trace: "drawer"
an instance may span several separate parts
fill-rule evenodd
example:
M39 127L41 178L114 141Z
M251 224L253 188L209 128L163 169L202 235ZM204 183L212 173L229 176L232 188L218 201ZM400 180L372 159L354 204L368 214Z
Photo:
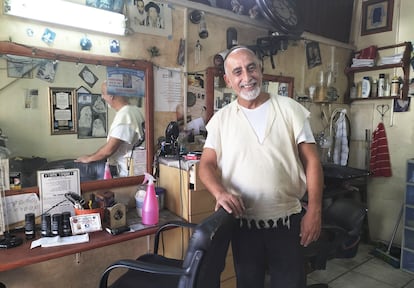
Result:
M230 278L221 282L221 286L219 287L224 288L236 288L236 279L237 278L233 277L231 278Z
M410 249L414 251L414 231L406 228L404 230L404 238L403 243L404 248L406 248Z
M203 184L198 175L198 171L199 163L197 163L190 167L189 172L189 181L192 186L192 190L196 191L206 189L205 185Z
M414 205L414 183L412 184L407 184L406 190L405 203L405 204L410 205Z
M409 227L414 229L414 208L412 207L405 206L404 222L404 226Z
M216 202L214 197L206 190L200 190L196 191L190 190L189 193L189 204L191 208L190 215L205 213L214 211L215 204Z
M414 253L410 251L403 249L402 252L401 265L401 269L411 272L414 272Z
M228 254L226 258L226 261L225 268L221 275L221 281L224 281L231 278L235 277L235 273L234 269L233 258L231 254Z

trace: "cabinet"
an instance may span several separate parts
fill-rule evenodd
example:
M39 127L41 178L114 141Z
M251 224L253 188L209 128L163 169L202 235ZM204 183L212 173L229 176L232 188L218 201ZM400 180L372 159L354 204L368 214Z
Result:
M410 81L409 77L410 67L410 63L411 53L413 48L411 42L405 42L403 43L380 47L377 48L378 53L385 53L384 50L389 50L397 48L402 48L404 49L402 58L400 62L393 64L380 65L376 65L372 67L350 67L350 66L345 69L345 73L348 78L348 90L345 95L345 102L348 103L354 100L370 100L377 99L398 98L396 97L366 98L350 99L350 88L354 82L354 77L356 73L368 72L373 71L378 71L396 68L401 68L403 72L403 82L401 94L401 98L407 100ZM352 54L352 58L361 53L361 51L357 51Z
M401 269L409 272L414 273L414 158L407 161L407 177L405 198L403 207L404 211L403 228L403 237L401 253L401 261L400 265Z
M198 223L209 215L214 211L215 203L215 199L207 190L198 177L198 163L188 165L188 162L175 160L164 159L160 161L159 174L159 185L166 189L165 205L167 209L180 216L189 222ZM162 247L164 254L169 257L180 258L184 255L191 234L187 230L173 229L164 233L164 244L159 246ZM233 260L230 246L228 255L226 259L226 265L221 277L222 281L221 288L229 288L236 287L235 273L233 266ZM181 250L176 248L181 246Z

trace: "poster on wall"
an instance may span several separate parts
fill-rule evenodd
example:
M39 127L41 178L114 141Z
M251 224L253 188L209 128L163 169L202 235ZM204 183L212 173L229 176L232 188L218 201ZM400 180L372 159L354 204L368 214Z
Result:
M100 94L82 93L77 93L77 97L78 133L78 139L93 138L105 138L107 135L107 106Z
M205 131L206 117L205 89L204 84L204 74L189 74L188 78L188 82L187 105L187 118L186 129L191 132L195 135L199 135L204 129Z
M107 67L107 90L108 94L112 95L132 97L145 97L145 73L144 71L132 69L115 67Z
M127 6L127 10L130 28L135 32L155 35L168 37L172 37L172 15L171 8L169 4L156 1L140 0L129 0Z

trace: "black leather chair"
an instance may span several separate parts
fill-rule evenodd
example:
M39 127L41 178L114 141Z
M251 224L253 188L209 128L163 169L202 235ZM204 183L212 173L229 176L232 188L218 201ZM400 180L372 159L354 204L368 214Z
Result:
M226 212L222 207L207 218L197 225L183 222L176 222L167 224L161 227L155 236L154 253L142 255L137 260L120 260L112 264L106 269L101 277L100 284L100 288L107 287L109 275L112 270L118 268L128 268L127 272L119 277L110 287L114 288L119 287L125 288L132 287L144 287L148 288L152 287L161 288L175 287L186 288L211 288L220 287L220 277L221 273L224 269L226 256L230 241L233 227L236 221L234 217ZM184 260L168 258L157 254L160 233L167 228L175 227L176 226L194 228Z
M356 255L360 239L361 231L364 219L367 213L365 205L352 199L344 198L339 198L323 211L322 220L322 227L321 234L318 240L310 244L305 250L305 256L308 260L310 271L326 269L326 264L329 259L338 258L350 258ZM328 284L313 284L306 287L319 288L327 288Z

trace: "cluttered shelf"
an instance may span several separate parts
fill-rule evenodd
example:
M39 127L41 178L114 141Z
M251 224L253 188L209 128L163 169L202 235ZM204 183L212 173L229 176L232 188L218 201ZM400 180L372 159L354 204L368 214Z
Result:
M411 55L413 48L411 42L404 42L398 44L380 47L372 46L366 48L359 51L355 51L352 55L352 62L344 71L348 79L348 90L345 95L349 97L345 102L349 102L362 99L359 98L364 98L364 100L396 99L400 98L404 100L408 98L410 79L409 80ZM397 94L393 95L390 95L386 92L390 92L389 85L384 85L385 87L376 86L378 91L371 90L376 97L362 97L361 95L351 96L351 87L355 86L355 74L359 73L394 69L397 68L402 69L402 77L398 79L399 86ZM400 53L390 56L380 55L384 50L395 49L400 49L405 49ZM375 79L369 79L369 77L364 77L371 81L375 82ZM385 90L381 91L379 89Z
M53 247L39 247L31 249L32 240L24 240L23 245L8 249L0 250L0 272L17 268L70 255L102 247L107 246L134 239L155 234L159 226L170 221L181 220L183 219L165 209L160 212L159 222L158 225L146 226L142 225L142 229L139 229L117 235L112 235L104 230L90 233L89 234L89 242ZM25 238L25 236L23 231L19 231L13 234L17 237Z

